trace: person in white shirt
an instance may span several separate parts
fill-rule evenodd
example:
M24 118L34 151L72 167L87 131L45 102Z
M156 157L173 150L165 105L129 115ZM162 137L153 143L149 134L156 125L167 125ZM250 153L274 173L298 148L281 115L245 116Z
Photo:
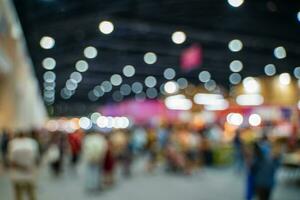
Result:
M104 136L103 137L100 133L96 133L92 132L93 133L88 133L85 137L83 147L83 158L86 165L86 189L90 191L100 189L100 173L102 164L105 154L107 150L107 142Z
M25 192L27 194L30 200L36 200L35 188L37 167L37 162L39 155L38 147L38 143L34 140L23 133L18 133L15 138L10 141L8 145L8 155L10 166L10 174L13 185L16 200L21 200Z

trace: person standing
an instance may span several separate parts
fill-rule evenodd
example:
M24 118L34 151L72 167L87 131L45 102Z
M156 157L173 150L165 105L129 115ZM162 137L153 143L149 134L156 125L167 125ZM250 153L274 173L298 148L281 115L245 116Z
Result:
M92 132L86 135L84 139L83 148L83 159L86 165L86 182L85 184L87 191L96 191L101 188L100 187L100 173L102 166L105 154L107 150L107 142L104 136L103 137L100 133Z
M38 143L34 140L26 135L22 132L17 134L15 138L10 141L8 145L8 156L10 169L10 173L15 195L15 200L21 200L24 194L28 194L29 200L36 200L35 186L36 182L36 174L39 156Z

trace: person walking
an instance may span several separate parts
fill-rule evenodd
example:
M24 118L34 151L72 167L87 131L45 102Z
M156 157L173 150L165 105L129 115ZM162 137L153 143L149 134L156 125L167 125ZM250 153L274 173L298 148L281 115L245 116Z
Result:
M36 200L36 195L35 191L36 185L36 175L39 155L38 144L36 141L29 137L24 133L22 132L17 134L15 138L10 141L8 145L8 154L11 178L14 190L15 200L22 200L25 193L29 198L29 200Z

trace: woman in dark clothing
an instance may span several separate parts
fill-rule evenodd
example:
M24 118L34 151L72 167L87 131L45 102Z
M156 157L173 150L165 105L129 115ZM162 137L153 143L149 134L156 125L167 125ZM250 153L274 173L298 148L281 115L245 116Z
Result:
M108 146L107 151L104 158L103 168L104 176L104 184L108 186L109 186L113 185L114 181L114 171L116 162L115 157L113 152L112 143L109 139L108 142Z

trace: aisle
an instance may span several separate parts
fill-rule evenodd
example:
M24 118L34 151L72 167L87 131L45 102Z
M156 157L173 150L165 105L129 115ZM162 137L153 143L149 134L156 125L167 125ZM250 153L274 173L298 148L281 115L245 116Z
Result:
M148 174L143 171L141 166L134 166L136 167L133 178L125 179L119 178L118 184L113 188L98 194L86 194L83 189L83 170L81 169L78 177L71 176L70 172L65 174L61 179L53 179L48 173L44 172L40 178L40 182L38 190L38 200L85 200L83 199L92 200L96 199L107 200L142 200L154 200L152 199L161 200L169 199L176 200L217 200L221 199L230 200L242 200L243 183L242 179L233 174L231 170L225 169L208 169L189 177L169 175L157 170L154 174ZM274 200L297 200L300 194L296 187L281 184L276 191ZM12 200L9 183L7 177L0 177L0 200Z

